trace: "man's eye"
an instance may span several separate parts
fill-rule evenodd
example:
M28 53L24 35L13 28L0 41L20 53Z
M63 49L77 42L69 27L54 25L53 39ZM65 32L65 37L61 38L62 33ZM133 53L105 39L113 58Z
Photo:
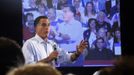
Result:
M46 26L45 22L44 24L43 22L42 26Z
M47 23L43 23L42 26L50 26L50 23L46 24Z

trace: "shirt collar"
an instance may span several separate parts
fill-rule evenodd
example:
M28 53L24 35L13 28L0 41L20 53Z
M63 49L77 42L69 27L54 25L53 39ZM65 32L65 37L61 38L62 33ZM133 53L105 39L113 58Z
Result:
M67 23L64 24L67 25L65 24L70 25L74 24L75 20L74 18Z
M37 34L36 33L35 37L39 43L50 43L49 40L45 41Z

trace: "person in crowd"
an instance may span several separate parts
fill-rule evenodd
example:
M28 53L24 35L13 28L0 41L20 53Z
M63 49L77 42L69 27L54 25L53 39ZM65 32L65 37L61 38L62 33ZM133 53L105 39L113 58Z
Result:
M58 24L59 24L63 22L63 20L59 19L56 13L57 13L55 9L54 8L50 8L49 10L48 8L48 17L50 21L51 26L50 27L49 39L51 39L55 41L55 37L57 33L58 27L59 29Z
M36 8L37 7L35 1L37 0L30 0L28 1L29 3L30 8Z
M111 23L112 30L114 31L114 29L119 28L121 26L120 21L120 2L118 2L116 6L117 8L117 12L113 15L110 23Z
M105 5L105 12L107 17L110 18L111 14L110 16L112 5L111 1L112 2L111 0L106 0Z
M105 6L106 0L92 0L93 3L95 8L96 12L97 13L101 11L106 11L106 7Z
M0 75L6 75L6 74L10 68L11 70L12 67L16 67L20 65L23 65L25 61L23 54L21 50L21 48L18 43L17 43L13 40L6 37L0 37L0 48L1 52L0 53Z
M52 0L52 4L54 9L57 9L58 5L58 1L60 0Z
M117 59L116 60L113 65L112 67L108 67L98 70L99 73L95 73L92 75L133 75L134 73L134 64L133 66L134 61L132 60L134 57L133 55L125 55L127 56L122 56Z
M54 41L48 39L48 37L50 30L50 22L47 16L40 16L36 18L34 22L36 35L25 42L22 48L22 51L24 55L26 62L24 63L28 64L37 63L39 62L48 63L54 66L60 65L62 62L62 64L64 63L65 64L70 63L76 60L81 54L87 46L87 42L83 40L80 42L81 43L74 48L76 48L74 53L69 53L65 50L60 48Z
M68 6L68 1L66 0L59 0L58 3L57 9L60 10L62 10L64 6L64 4L67 4Z
M53 5L53 1L55 0L46 0L47 4L47 7L50 8L54 8ZM43 1L44 0L42 0L42 1Z
M62 75L60 71L57 70L57 69L50 65L45 63L39 63L35 64L29 64L15 68L14 68L7 73L7 75Z
M87 2L86 5L84 14L82 20L82 21L87 27L86 23L87 25L88 19L92 18L96 18L97 16L95 11L94 4L91 2Z
M114 43L121 43L121 35L120 31L121 29L120 28L116 28L114 34L115 35L114 40L115 38Z
M81 1L82 0L73 0L73 6L75 7L76 11L76 17L75 15L76 20L80 21L81 23L81 16L84 12L84 8L80 5Z
M112 31L110 31L106 32L106 33L108 44L110 46L106 47L113 51L115 50L113 50L114 42L114 37L112 33Z
M46 7L48 4L47 0L36 0L35 2L37 6L42 4L43 5ZM52 2L52 0L49 1ZM51 5L51 4L50 3L50 5Z
M26 9L35 9L37 7L36 4L36 0L23 0L23 8Z
M63 8L64 16L64 22L58 25L59 27L58 31L59 35L58 34L56 38L57 40L57 41L60 45L60 47L71 52L74 51L75 51L75 45L77 45L80 41L80 40L84 39L82 37L83 30L82 25L79 21L76 20L74 16L76 15L76 11L74 7L72 6L66 6Z
M48 6L47 5L47 1L45 0L34 0L35 5L36 3L36 8L29 8L31 9L27 8L24 8L24 13L32 13L34 16L33 15L34 19L38 17L38 16L42 16L47 15ZM25 6L26 3L25 2L23 6ZM26 1L27 0L25 0L25 1Z
M103 28L101 28L98 30L97 31L97 38L103 37L102 38L104 39L106 48L111 49L109 50L113 50L113 44L114 40L111 34L109 33L111 32L106 31L105 28L101 27ZM93 45L93 47L94 47L94 46Z
M82 6L85 7L87 2L91 2L93 0L81 0L82 2Z
M92 47L93 43L96 39L97 36L95 35L97 34L96 27L97 23L96 19L92 18L88 20L88 29L83 32L83 35L84 39L88 41L88 50Z
M43 16L47 15L48 7L46 6L42 3L38 5L37 4L39 14L41 15L39 16Z
M32 13L27 13L26 16L26 21L24 26L23 24L23 40L24 42L28 39L34 36L35 35L34 24L34 18Z
M123 56L118 59L114 64L114 68L113 66L111 75L116 75L114 74L119 75L124 75L128 74L129 75L133 75L134 73L134 63L133 65L134 61L134 60L132 60L134 57L133 55L125 55L127 56Z
M121 37L120 28L116 28L114 34L114 49L115 55L121 55Z
M113 15L115 15L117 12L120 12L120 8L118 8L118 5L120 5L120 0L112 0L112 1L110 1L111 3L110 4L111 5L111 9L110 9L110 17L109 18L112 19ZM111 25L113 25L112 23ZM119 7L120 7L120 6Z
M103 27L107 30L105 31L110 31L111 30L111 26L109 22L110 22L109 18L108 20L105 13L101 11L97 14L97 22L98 20L97 29L98 29L102 27Z
M95 42L95 48L94 49L90 49L88 52L88 55L86 56L86 60L112 60L114 56L113 52L109 49L106 48L104 39L100 37L101 38L97 38Z
M111 75L112 69L112 67L106 67L108 68L103 68L99 70L92 74L95 75Z

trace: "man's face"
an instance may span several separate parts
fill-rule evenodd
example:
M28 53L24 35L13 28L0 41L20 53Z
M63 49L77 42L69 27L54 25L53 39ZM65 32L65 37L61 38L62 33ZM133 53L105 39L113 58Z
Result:
M64 16L64 21L69 21L73 16L73 14L69 8L70 7L64 7L63 10L64 14L63 18Z
M79 8L80 4L80 0L74 0L74 6L77 8Z
M98 36L103 38L104 37L106 36L106 30L104 28L100 28L98 32Z
M36 27L36 32L39 36L43 38L47 38L49 34L50 30L50 23L48 19L40 19L40 20L37 26Z
M96 44L99 49L102 49L104 47L104 43L102 39L98 39L100 40L97 40Z

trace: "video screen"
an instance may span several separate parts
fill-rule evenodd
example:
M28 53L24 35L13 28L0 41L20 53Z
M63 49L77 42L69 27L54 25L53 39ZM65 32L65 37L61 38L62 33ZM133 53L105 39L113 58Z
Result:
M80 66L84 67L95 66L112 66L114 59L115 59L122 55L121 50L121 33L120 29L121 25L120 16L120 0L22 0L22 6L23 20L22 18L23 26L23 43L27 40L35 36L34 21L38 16L46 16L49 18L50 22L50 32L48 38L51 40L55 41L62 49L68 51L66 52L72 53L76 51L76 47L80 42L80 41L84 39L88 42L88 46L76 61L72 63L60 65L60 67L64 67L65 66L70 67L74 66L75 67Z

